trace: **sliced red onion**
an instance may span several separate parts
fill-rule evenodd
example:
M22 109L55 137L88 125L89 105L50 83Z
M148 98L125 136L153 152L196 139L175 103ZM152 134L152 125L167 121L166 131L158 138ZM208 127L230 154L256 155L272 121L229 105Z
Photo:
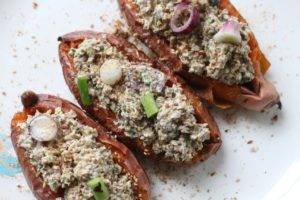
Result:
M174 9L174 12L170 22L170 26L173 32L176 33L181 33L183 34L190 33L198 23L199 21L199 12L197 8L191 5L186 2L181 2L183 3L179 3ZM180 16L185 12L187 12L189 13L189 17L184 23L183 21L183 25L178 27L177 25L179 20L180 20Z
M231 20L227 20L229 21L225 22L219 32L214 36L214 40L218 43L228 43L237 44L241 43L242 40L240 30L241 29L240 25L237 21Z

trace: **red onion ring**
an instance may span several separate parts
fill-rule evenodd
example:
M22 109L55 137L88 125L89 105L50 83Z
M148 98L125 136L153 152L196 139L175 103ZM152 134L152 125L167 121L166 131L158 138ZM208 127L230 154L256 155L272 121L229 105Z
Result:
M170 26L173 32L183 34L190 33L198 23L199 21L199 12L197 8L185 2L181 2L175 7L173 15L170 22ZM185 21L182 26L179 27L177 26L180 15L185 12L189 12L189 16L188 20Z

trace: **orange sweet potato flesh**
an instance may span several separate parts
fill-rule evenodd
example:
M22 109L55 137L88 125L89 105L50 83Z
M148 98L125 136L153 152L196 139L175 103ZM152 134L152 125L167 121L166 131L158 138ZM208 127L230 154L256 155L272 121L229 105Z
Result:
M123 130L119 129L115 124L116 118L115 114L109 110L104 109L97 106L97 100L94 100L92 106L84 106L80 100L80 96L76 84L74 74L76 74L76 69L74 65L73 60L68 54L69 50L73 47L77 47L84 39L91 38L98 38L105 37L110 44L118 49L129 61L138 62L153 62L144 53L138 50L125 39L119 35L106 34L89 31L84 31L80 32L74 32L63 36L59 38L60 43L59 48L59 55L65 79L67 84L77 100L82 107L101 124L111 131L112 134L116 135L118 139L124 143L130 148L154 159L174 164L192 164L199 161L203 161L218 150L221 144L220 133L217 125L209 112L201 102L197 95L184 82L179 76L173 74L170 68L157 64L152 65L164 73L168 78L168 85L177 84L182 86L184 94L188 97L188 99L195 109L195 116L198 122L203 123L207 123L209 127L211 136L209 141L205 142L203 149L197 153L191 161L185 162L173 162L175 161L165 159L162 155L157 155L153 152L152 147L143 145L142 141L138 139L131 139L126 136Z
M131 31L136 34L136 36L158 55L163 62L182 77L197 90L199 96L208 102L222 108L228 108L234 105L238 105L248 109L258 111L269 108L276 104L280 104L279 95L275 88L271 83L264 79L263 74L271 67L269 62L261 51L255 38L253 33L250 33L249 38L249 44L251 51L250 56L256 73L253 81L245 85L227 85L207 77L195 75L188 72L188 67L181 63L180 59L172 50L165 39L147 30L144 30L142 25L138 22L137 15L137 7L132 0L119 0L120 7L126 18ZM219 0L219 9L227 9L230 15L237 17L241 22L246 22L244 18L239 13L235 7L231 4L229 0Z
M125 171L133 176L136 184L134 187L134 191L136 199L145 200L150 200L150 186L148 178L131 151L124 145L107 135L105 128L104 128L94 121L88 116L78 107L67 101L57 97L49 95L38 95L38 101L32 106L24 108L24 110L14 115L11 124L11 139L20 164L22 168L25 177L30 188L38 200L54 200L58 197L63 197L64 192L62 188L57 192L52 191L49 186L43 186L43 182L41 177L37 176L37 172L34 166L29 161L26 155L25 149L18 146L18 139L21 133L18 124L26 121L28 115L34 115L36 111L43 113L49 110L54 111L56 107L61 107L64 112L72 110L77 114L77 119L83 124L95 128L99 134L97 138L96 138L98 142L103 144L113 152L113 158Z

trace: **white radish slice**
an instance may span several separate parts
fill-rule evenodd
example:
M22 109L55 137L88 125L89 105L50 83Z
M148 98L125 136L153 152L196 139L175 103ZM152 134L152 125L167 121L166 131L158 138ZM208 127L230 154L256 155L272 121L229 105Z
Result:
M45 142L50 141L56 138L58 132L58 128L56 123L50 116L46 115L40 115L38 116L33 118L30 122L29 127L29 131L33 139L34 139L41 142Z
M106 60L102 65L100 69L100 78L103 83L113 86L114 85L122 78L122 66L121 68L122 63L118 60L116 59L109 59L111 60Z

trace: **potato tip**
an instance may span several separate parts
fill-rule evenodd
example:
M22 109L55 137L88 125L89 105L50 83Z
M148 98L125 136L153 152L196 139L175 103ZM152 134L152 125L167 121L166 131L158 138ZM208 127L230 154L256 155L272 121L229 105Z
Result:
M21 96L21 101L25 109L26 108L31 107L35 105L37 103L38 99L38 95L32 91L28 91L24 92Z

